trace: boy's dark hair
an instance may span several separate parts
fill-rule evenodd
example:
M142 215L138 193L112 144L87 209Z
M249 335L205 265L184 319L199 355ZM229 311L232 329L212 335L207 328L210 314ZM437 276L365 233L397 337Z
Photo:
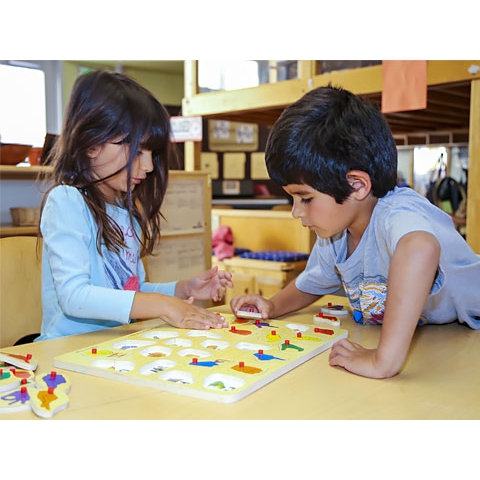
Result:
M79 76L75 82L65 116L62 132L54 147L53 153L53 181L50 189L60 184L76 187L82 195L93 215L98 226L97 247L99 252L102 239L109 250L117 251L125 243L121 228L106 214L106 203L97 181L92 175L88 153L93 148L119 138L130 148L130 155L126 168L129 185L133 160L141 146L151 151L154 170L148 174L146 179L132 191L127 192L122 200L131 217L137 219L141 228L142 255L151 253L160 235L160 209L167 187L169 165L173 165L176 152L170 141L170 121L169 114L163 106L150 92L126 75L105 70L97 70Z
M352 170L360 170L370 174L373 195L379 198L395 187L397 175L397 149L387 121L376 105L355 95L348 91L330 84L328 86L316 88L285 109L270 131L266 147L266 164L270 178L282 186L293 184L306 184L323 193L330 195L340 204L352 193L353 189L347 180L347 173Z

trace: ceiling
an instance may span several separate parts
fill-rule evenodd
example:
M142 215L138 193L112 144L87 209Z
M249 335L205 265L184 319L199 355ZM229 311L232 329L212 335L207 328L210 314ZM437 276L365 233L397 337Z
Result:
M402 135L417 134L425 132L432 134L444 132L459 133L462 131L468 132L470 111L470 81L454 83L430 86L429 85L427 93L427 109L384 114L394 135ZM381 93L366 97L381 106Z

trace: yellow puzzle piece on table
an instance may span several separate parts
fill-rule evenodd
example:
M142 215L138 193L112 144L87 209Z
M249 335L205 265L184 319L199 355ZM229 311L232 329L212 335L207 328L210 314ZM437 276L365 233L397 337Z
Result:
M59 368L125 382L217 402L228 403L236 402L308 360L330 348L337 341L348 336L348 331L337 328L324 329L316 326L290 323L286 320L268 320L238 319L233 315L223 315L230 323L228 329L194 330L178 329L166 324L150 329L138 332L55 357L54 365Z
M27 387L28 394L30 398L30 405L33 412L38 416L45 418L50 418L63 409L67 408L69 402L69 398L64 390L60 388L49 387L46 389L40 389L33 387Z

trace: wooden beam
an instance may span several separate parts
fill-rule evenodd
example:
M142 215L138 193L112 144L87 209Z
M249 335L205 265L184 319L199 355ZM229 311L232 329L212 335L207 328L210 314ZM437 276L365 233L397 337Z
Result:
M467 199L467 215L466 238L468 243L477 254L480 254L480 152L480 78L471 82L471 97L470 117L469 140L469 171Z

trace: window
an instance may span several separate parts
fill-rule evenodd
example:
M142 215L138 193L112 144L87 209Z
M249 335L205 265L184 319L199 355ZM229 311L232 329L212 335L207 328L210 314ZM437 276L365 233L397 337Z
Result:
M46 133L45 75L38 65L28 62L19 62L13 66L13 61L0 64L0 138L3 143L18 143L32 145L37 148L43 146Z

